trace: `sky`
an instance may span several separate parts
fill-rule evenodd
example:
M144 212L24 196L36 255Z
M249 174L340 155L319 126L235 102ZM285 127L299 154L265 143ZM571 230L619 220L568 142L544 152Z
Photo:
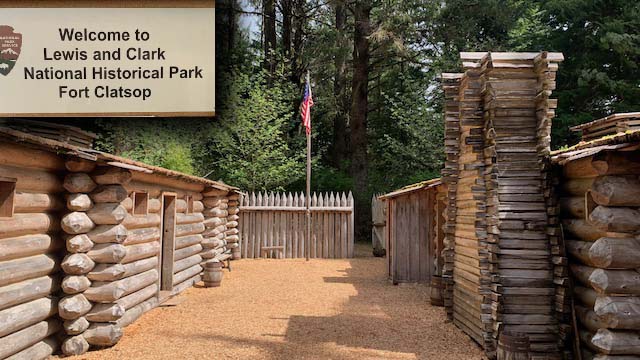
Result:
M240 15L239 24L242 30L248 30L247 32L252 40L259 40L260 36L260 27L261 19L259 15L245 14ZM253 12L260 11L248 0L240 0L239 3L243 10L249 12Z

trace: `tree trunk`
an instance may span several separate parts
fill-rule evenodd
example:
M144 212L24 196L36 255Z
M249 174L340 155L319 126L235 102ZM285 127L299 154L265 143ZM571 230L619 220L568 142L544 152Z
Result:
M356 1L354 8L355 23L353 61L354 66L353 73L350 122L351 158L351 174L354 180L354 192L356 199L356 239L365 239L369 236L370 208L368 201L368 164L367 147L368 143L367 131L368 94L369 62L370 56L369 49L370 19L371 5L366 1Z
M338 1L335 6L336 47L335 63L334 95L336 106L336 113L334 118L333 135L333 142L331 150L331 161L333 166L342 170L347 154L347 120L349 109L347 90L347 54L345 50L348 46L348 40L345 35L347 15L345 3Z
M219 0L216 4L216 36L218 40L216 45L220 50L221 55L227 59L233 48L233 45L235 41L236 31L236 15L235 11L236 7L236 0Z
M303 39L306 14L304 8L305 0L293 0L293 32L292 55L292 68L291 81L295 84L300 84L303 75L305 70L304 69L302 59Z
M293 8L292 4L293 0L281 0L282 22L282 51L284 58L289 60L291 56L292 31Z
M277 36L276 33L276 13L275 0L263 0L263 15L264 51L264 68L272 75L274 74L276 65L276 60L275 56Z

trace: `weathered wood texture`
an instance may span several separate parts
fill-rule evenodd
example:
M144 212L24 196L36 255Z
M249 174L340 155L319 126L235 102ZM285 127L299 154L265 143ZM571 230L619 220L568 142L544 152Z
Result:
M168 296L175 295L199 281L205 252L212 259L222 261L239 250L239 194L209 188L198 181L125 169L119 166L76 158L70 154L47 151L3 141L0 145L0 189L2 200L11 199L0 204L0 358L23 359L40 359L61 351L66 355L81 355L91 347L112 346L122 337L122 329ZM168 192L177 196L175 237L169 257L161 257L162 194ZM161 261L170 262L173 266L167 280L173 287L160 298L159 290ZM205 209L205 193L210 204L216 196L225 199L219 207ZM135 190L146 195L143 202L136 202L131 196ZM210 210L218 221L205 216L205 210ZM206 227L205 219L217 225Z
M305 198L304 194L278 193L253 193L240 199L239 216L239 235L242 258L259 258L264 256L276 258L304 258L308 247L310 258L352 258L354 253L353 212L353 198L351 194L338 194L330 193L312 194L310 207L311 211L311 239L307 239Z
M576 201L565 202L564 225L567 252L570 256L571 272L578 286L575 288L576 310L583 345L589 347L594 355L594 359L635 358L640 357L640 339L637 334L640 329L640 275L637 270L640 266L640 244L637 235L640 229L638 218L640 184L638 177L640 151L619 151L608 149L585 149L561 157L564 177L561 181L575 183L575 178L585 179L583 186L564 186L565 191L571 194ZM582 199L582 209L575 211L580 205L578 199Z
M66 274L62 284L62 290L65 295L58 304L58 316L66 321L63 327L66 336L62 337L61 350L66 355L80 355L88 351L89 345L82 335L90 326L89 319L84 316L95 306L84 294L92 285L92 280L86 275L94 269L96 264L108 257L114 251L109 251L111 246L122 246L117 244L100 243L103 237L91 234L102 234L106 225L119 222L104 221L113 209L118 207L118 203L110 204L100 202L105 196L92 196L94 191L98 194L105 194L104 188L99 188L90 173L80 171L82 167L92 171L96 168L82 162L68 160L66 167L77 171L68 173L65 178L64 187L68 191L67 200L67 208L69 212L61 219L61 227L67 234L67 248L70 253L65 256L61 264L61 268ZM120 207L120 217L124 216Z
M441 276L442 272L438 270L438 264L442 260L441 248L438 244L442 230L436 225L439 217L438 209L443 209L438 206L437 187L432 187L392 197L386 199L388 209L386 222L388 229L388 252L387 256L389 276L393 283L410 282L430 283L432 276Z
M460 108L459 104L460 84L463 74L459 73L443 74L442 79L445 96L445 150L446 158L442 174L442 181L448 188L445 205L444 245L443 254L444 263L442 273L442 280L444 287L443 295L445 308L448 319L452 321L454 317L453 301L454 293L454 278L453 280L455 249L455 232L457 212L457 203L456 199L459 170L460 140Z
M531 354L534 358L554 358L560 356L562 340L557 334L562 334L564 316L556 311L555 301L564 290L566 276L559 246L557 201L553 194L549 166L551 121L557 101L548 99L555 87L555 72L563 56L544 52L539 54L523 53L461 53L465 74L443 74L446 103L445 149L447 157L442 175L449 188L447 211L443 280L445 284L445 305L454 323L483 346L489 357L495 357L497 335L505 331L521 332L530 338ZM536 302L527 298L535 295ZM527 308L535 304L539 308Z
M387 209L387 202L383 200L379 199L380 194L372 196L371 204L372 214L372 242L373 254L376 256L383 256L386 252L386 236Z
M16 179L12 216L0 218L0 358L31 359L45 358L57 349L58 344L53 336L61 330L61 320L56 316L58 312L58 297L62 281L60 266L62 258L59 254L66 246L64 237L59 233L61 219L59 214L65 207L64 187L63 186L65 166L63 159L55 154L7 142L0 142L0 177L4 177Z

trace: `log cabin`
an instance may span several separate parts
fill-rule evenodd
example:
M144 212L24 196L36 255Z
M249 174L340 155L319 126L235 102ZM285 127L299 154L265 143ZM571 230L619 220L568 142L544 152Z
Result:
M66 355L79 355L94 347L112 346L120 340L124 328L148 311L200 281L204 263L220 262L239 255L237 226L239 194L237 188L218 182L142 163L91 149L90 134L67 127L44 126L33 134L16 124L4 123L0 125L0 358L40 359L60 351Z
M393 284L404 283L418 283L431 284L431 301L433 305L442 305L442 295L440 291L443 261L442 255L444 234L442 230L444 219L444 204L446 189L440 178L438 178L407 186L379 197L385 204L386 209L385 244L387 251L387 273Z
M640 358L640 275L637 270L640 266L640 138L640 129L634 128L640 113L616 114L573 128L577 131L582 131L582 141L575 146L552 153L552 161L556 168L558 186L559 206L564 234L564 250L568 259L571 277L574 285L572 298L577 321L577 341L583 359Z

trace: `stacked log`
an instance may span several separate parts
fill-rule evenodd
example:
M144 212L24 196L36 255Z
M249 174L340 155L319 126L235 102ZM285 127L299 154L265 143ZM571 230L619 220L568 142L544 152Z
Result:
M465 74L443 74L446 103L445 145L447 156L443 178L449 192L446 217L443 279L445 283L445 306L454 323L484 347L489 358L495 357L497 339L503 331L523 333L530 338L532 358L556 358L560 356L559 319L564 319L565 313L557 314L556 303L566 291L566 259L563 263L557 227L557 203L552 192L553 178L549 173L550 126L556 102L549 99L555 84L555 72L563 55L542 53L461 53Z
M204 262L223 262L231 258L233 250L239 247L239 237L237 234L237 228L234 228L235 234L227 234L228 228L227 228L229 213L229 200L227 191L213 188L204 190L203 195L205 226L203 245L203 250L201 254ZM238 208L238 198L234 198L235 209ZM235 221L235 226L237 227L237 221ZM237 215L237 213L231 216Z
M108 166L99 166L94 171L69 174L70 183L87 184L85 188L74 188L83 192L69 195L68 206L74 211L63 218L62 228L71 235L67 241L67 247L70 252L75 252L64 259L70 263L64 270L68 273L68 287L63 283L63 289L71 296L61 300L60 315L65 321L64 328L69 337L64 340L61 350L67 355L79 355L89 350L90 346L113 346L122 338L122 327L116 323L129 309L145 299L140 299L136 292L142 290L157 280L157 256L154 261L143 260L143 254L157 255L158 247L158 243L138 245L134 248L125 245L128 233L127 227L123 224L129 215L125 204L129 194L125 187L130 181L132 176L130 171ZM89 204L84 208L78 208L79 202ZM61 305L67 300L65 308ZM154 290L147 298L155 294Z
M536 116L538 120L537 128L538 150L541 162L541 168L542 188L546 206L547 218L547 225L546 229L552 255L553 273L553 284L555 288L555 314L558 324L558 349L564 353L564 358L569 358L571 351L569 344L570 337L573 333L572 324L572 317L570 298L571 284L569 280L568 260L566 256L564 240L560 224L560 208L557 189L559 177L555 172L551 162L550 151L552 120L555 116L555 110L558 101L549 98L556 85L556 72L558 68L558 59L548 59L548 53L544 52L534 59L535 70L538 76L538 81L536 101Z
M444 286L443 301L446 311L448 319L453 321L454 316L453 305L454 282L453 277L455 252L456 198L459 169L458 163L460 151L460 126L459 95L460 81L463 75L458 73L442 74L442 79L445 96L445 147L446 159L442 173L442 181L446 184L447 192L445 203L446 208L445 213L445 223L443 230L445 234L444 241L444 249L442 255L444 262L442 272L442 281Z
M96 264L89 254L94 249L95 244L87 234L97 226L88 214L92 211L95 205L89 194L98 187L89 174L96 167L94 162L74 159L67 161L66 167L69 171L64 180L64 186L67 191L67 207L68 213L61 219L61 227L66 234L66 244L67 254L62 262L62 268L66 275L62 281L62 290L65 295L60 301L58 307L58 314L64 321L63 327L67 336L62 343L62 350L65 355L79 355L88 352L90 345L82 334L91 326L85 315L92 309L94 304L83 294L93 283L87 275L93 270Z
M485 170L484 152L484 127L482 93L484 81L482 69L478 67L468 67L461 81L459 92L460 132L458 162L457 190L454 196L456 205L454 273L454 294L453 301L454 323L480 344L489 355L496 353L491 318L491 279L489 275L489 252L487 238L487 223L485 219L487 206L484 174Z
M640 182L638 178L638 160L640 152L602 151L598 153L577 154L563 161L564 186L565 191L561 202L567 250L571 258L570 269L576 281L574 295L576 302L575 308L580 328L580 337L587 357L604 358L640 358L640 274L638 270L640 266L640 224L638 220L640 204Z
M228 207L227 211L228 213L225 233L226 237L225 239L228 245L231 246L232 254L231 260L237 260L241 258L241 252L239 231L238 227L239 221L239 206L240 194L236 193L228 195Z
M443 289L443 283L442 279L444 260L443 261L444 236L443 229L444 231L445 205L448 193L446 185L440 184L434 190L431 199L431 206L430 211L432 215L431 220L431 230L432 238L430 241L430 252L433 264L432 268L433 270L430 281L430 303L434 306L444 306Z
M552 216L556 216L557 212L551 211L556 205L551 195L551 183L546 182L546 162L549 157L550 129L555 102L547 98L553 89L552 82L557 64L549 60L545 52L532 59L524 59L517 56L502 57L491 53L486 63L484 96L485 126L485 158L486 170L485 183L487 198L486 218L491 265L493 334L497 341L498 334L513 332L522 333L529 337L531 356L535 358L559 358L562 343L558 342L558 320L556 316L554 303L556 292L553 269L552 255L561 255L554 252L549 234L554 228Z
M0 358L45 359L60 347L56 335L61 329L61 322L57 317L58 299L56 295L59 291L61 278L60 271L60 258L57 254L64 246L64 239L60 232L60 216L64 206L62 201L64 190L62 177L58 174L64 170L64 161L54 154L4 142L0 144L0 178L15 179L15 193L12 206L12 215L0 217Z

